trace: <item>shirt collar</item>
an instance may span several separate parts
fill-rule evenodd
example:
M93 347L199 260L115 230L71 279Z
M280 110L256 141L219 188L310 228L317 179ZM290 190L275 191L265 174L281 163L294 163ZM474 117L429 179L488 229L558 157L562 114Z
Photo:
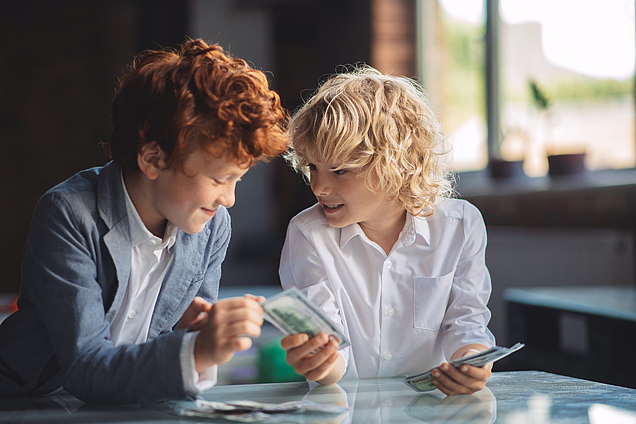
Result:
M129 219L130 235L132 246L136 246L151 240L154 247L153 250L159 250L165 248L170 250L176 241L177 227L168 222L165 231L163 240L156 236L149 231L141 219L127 191L123 177L123 170L122 168L121 177L121 182L125 196L125 200L127 212Z
M340 236L339 245L342 250L346 244L354 237L357 235L365 237L364 233L359 224L355 223L356 224L351 224L347 226L340 229Z
M417 217L409 213L407 213L404 227L397 240L402 240L403 246L408 246L414 243L417 235L420 235L425 240L427 244L430 244L430 232L429 219ZM352 238L356 236L366 237L359 224L352 224L340 229L340 234L339 245L342 250Z
M430 238L431 238L429 218L418 217L407 213L407 221L405 225L404 236L404 244L409 245L415 242L415 239L418 234L426 243L430 245Z

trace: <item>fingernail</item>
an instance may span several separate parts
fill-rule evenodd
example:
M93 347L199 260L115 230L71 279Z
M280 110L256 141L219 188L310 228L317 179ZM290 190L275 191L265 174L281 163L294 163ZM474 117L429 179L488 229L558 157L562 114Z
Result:
M432 375L435 377L439 377L440 375L439 371L436 370L432 372Z
M468 367L467 366L463 366L461 369L462 372L466 373L468 371Z
M448 371L449 367L448 364L444 363L445 364L442 364L440 368L444 371Z

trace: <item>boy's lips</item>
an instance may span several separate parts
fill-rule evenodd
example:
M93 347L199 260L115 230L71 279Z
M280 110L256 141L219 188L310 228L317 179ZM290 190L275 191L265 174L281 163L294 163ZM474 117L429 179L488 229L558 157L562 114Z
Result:
M219 209L209 209L201 207L203 208L201 208L205 214L210 216L210 217L214 216L216 212Z
M343 204L331 203L321 203L324 212L328 214L334 213L338 211L344 206Z

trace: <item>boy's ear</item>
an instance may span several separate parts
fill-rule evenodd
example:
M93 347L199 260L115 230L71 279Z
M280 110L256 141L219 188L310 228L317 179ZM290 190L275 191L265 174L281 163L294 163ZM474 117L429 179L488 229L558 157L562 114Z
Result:
M167 162L166 164L167 155L161 148L156 141L152 141L141 146L137 158L138 165L142 173L144 173L149 179L154 180L159 176L159 172L167 168Z

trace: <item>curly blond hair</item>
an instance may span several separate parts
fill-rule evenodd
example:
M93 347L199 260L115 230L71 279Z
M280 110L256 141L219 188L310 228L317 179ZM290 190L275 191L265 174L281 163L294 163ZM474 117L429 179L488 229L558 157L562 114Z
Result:
M315 160L329 164L338 169L357 171L371 190L380 189L389 196L403 203L407 211L413 215L426 217L432 215L437 199L454 196L452 177L444 160L448 151L438 118L431 109L424 90L417 82L409 78L386 75L369 66L364 65L336 75L327 80L292 117L288 129L292 146L284 157L292 167L309 179L308 154Z

